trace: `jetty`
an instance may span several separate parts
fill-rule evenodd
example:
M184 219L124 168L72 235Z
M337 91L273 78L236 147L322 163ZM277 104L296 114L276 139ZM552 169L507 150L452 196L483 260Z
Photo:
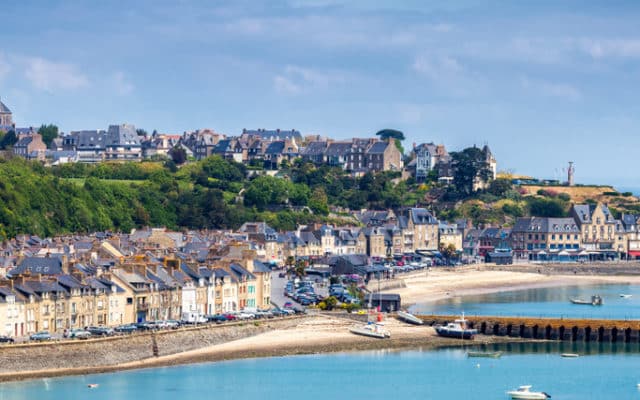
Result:
M545 318L525 317L472 316L466 316L467 322L470 327L477 329L479 334L498 336L507 336L517 338L582 342L640 343L640 320L614 320L592 319ZM433 326L453 321L459 316L451 315L419 315L425 324Z

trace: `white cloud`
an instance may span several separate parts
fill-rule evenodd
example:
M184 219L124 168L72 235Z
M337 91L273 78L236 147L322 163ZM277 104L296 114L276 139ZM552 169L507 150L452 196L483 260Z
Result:
M325 89L333 83L343 82L345 79L342 73L334 71L330 71L326 72L308 68L292 65L287 65L284 69L283 73L279 74L274 77L274 85L276 92L293 95L312 90Z
M555 97L573 101L576 101L582 99L582 94L579 89L569 84L563 83L551 82L539 80L532 80L526 77L520 78L522 87L533 92L546 96Z
M287 77L280 75L274 76L274 87L277 92L285 94L294 95L299 94L302 90L302 88L294 83Z
M444 76L458 75L464 72L464 69L458 60L450 56L443 56L431 57L423 55L416 57L412 66L413 70L430 78L431 79L436 80L440 79Z
M37 57L26 59L25 77L32 85L38 89L50 92L57 90L72 90L84 88L90 85L89 79L85 75L78 71L74 65L70 64L51 61Z
M122 71L116 71L111 78L111 85L115 92L120 95L127 95L132 93L135 87L128 79Z
M593 58L597 59L611 56L615 57L632 58L636 58L640 57L640 39L631 38L633 39L584 39L579 42L579 47Z

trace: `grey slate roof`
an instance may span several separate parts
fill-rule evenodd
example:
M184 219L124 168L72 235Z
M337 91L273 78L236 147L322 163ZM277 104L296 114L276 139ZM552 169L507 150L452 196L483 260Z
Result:
M299 131L294 129L290 130L279 130L281 129L273 130L267 130L263 129L253 130L247 130L243 130L243 134L258 136L266 140L277 140L294 139L298 142L301 142L303 138Z
M283 152L285 147L285 142L283 141L275 141L271 143L270 143L266 150L265 149L265 154L275 154L275 155L284 153Z
M9 274L13 276L26 273L34 274L53 275L57 275L62 274L62 263L60 259L55 257L43 258L45 257L27 257L20 262L20 263L17 267L11 270Z
M384 142L379 142L372 144L367 151L368 154L383 154L389 144L390 143Z
M325 152L325 155L330 156L345 156L351 152L352 143L348 142L333 142L335 143L330 143L328 147Z
M11 113L11 111L5 104L0 101L0 113L4 114Z
M437 224L438 222L436 218L427 210L423 208L411 208L410 213L412 220L414 224L422 225L427 224Z

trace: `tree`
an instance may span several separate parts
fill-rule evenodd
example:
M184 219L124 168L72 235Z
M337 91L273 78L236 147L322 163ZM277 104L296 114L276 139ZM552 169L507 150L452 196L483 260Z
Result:
M465 149L460 152L451 152L452 165L454 172L454 178L453 182L457 192L463 196L467 196L474 192L474 183L478 180L484 182L488 181L493 174L486 160L486 156L482 150L476 147L471 147Z
M0 149L6 149L14 145L17 141L17 137L14 130L11 130L4 135L3 135L1 139L0 140Z
M45 143L47 147L49 147L53 140L58 137L58 128L56 125L50 124L48 125L41 125L41 126L38 130L38 132L42 137L43 142Z
M326 215L329 213L328 200L327 196L325 192L321 187L317 187L313 192L311 197L308 202L308 205L314 213L321 215Z
M187 158L187 155L185 149L181 147L176 146L169 150L169 155L174 163L177 165L180 165L186 162Z
M487 191L495 196L502 198L512 189L512 185L510 180L501 178L492 181L489 186Z
M147 135L147 131L143 129L139 128L140 129L136 129L136 132L138 136L141 136L146 137Z
M396 146L401 153L404 154L404 150L401 142L406 139L402 131L391 129L384 129L377 132L376 135L380 137L383 140L388 141L392 139L394 140Z
M439 247L440 247L439 252L444 256L448 263L457 253L457 250L455 246L456 245L450 244L446 245L442 242Z

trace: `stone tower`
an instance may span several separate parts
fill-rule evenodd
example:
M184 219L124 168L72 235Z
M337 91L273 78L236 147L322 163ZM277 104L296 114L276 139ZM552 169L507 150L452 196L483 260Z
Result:
M10 109L3 103L0 100L0 129L12 127L13 126L12 113Z
M569 163L569 166L567 172L567 185L570 186L574 186L574 175L575 169L571 160Z

